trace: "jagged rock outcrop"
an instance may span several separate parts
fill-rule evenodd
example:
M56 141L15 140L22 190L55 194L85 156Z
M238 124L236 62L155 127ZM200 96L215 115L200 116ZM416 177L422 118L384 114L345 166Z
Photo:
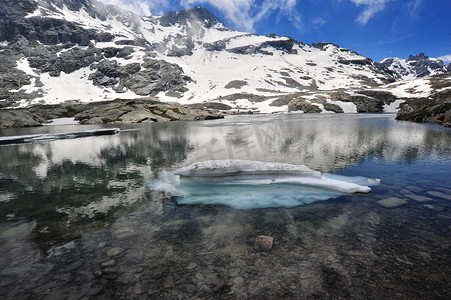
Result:
M142 64L138 63L133 63L121 66L116 61L104 60L90 66L96 71L89 76L95 85L113 88L118 93L124 92L129 89L140 96L155 95L161 91L172 92L183 92L186 90L184 86L191 79L183 74L183 70L177 65L169 63L163 60L159 60L146 58Z
M159 19L159 23L163 26L167 27L177 25L185 25L194 24L199 21L207 28L210 28L218 24L224 25L218 18L209 11L203 8L199 7L195 7L184 10L176 12L172 11L167 13L160 18Z
M397 114L396 119L423 123L432 123L441 124L447 127L451 127L451 88L434 93L430 98L415 98L409 99L404 103L400 105L400 109Z

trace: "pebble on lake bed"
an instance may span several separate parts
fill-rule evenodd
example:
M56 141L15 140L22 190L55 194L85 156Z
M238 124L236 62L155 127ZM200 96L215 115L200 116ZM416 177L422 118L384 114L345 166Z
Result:
M257 236L254 242L254 244L253 246L256 251L270 251L272 248L274 239L273 237L261 235L262 236Z
M377 201L378 204L384 207L389 208L394 208L402 206L408 203L409 202L405 200L400 198L395 197L392 197Z
M123 250L122 248L116 247L117 248L112 248L107 251L106 253L108 257L113 257L119 255Z

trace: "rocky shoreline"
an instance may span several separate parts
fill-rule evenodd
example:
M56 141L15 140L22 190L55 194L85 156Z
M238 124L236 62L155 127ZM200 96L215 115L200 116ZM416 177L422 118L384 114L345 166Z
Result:
M224 117L223 111L227 111L232 108L223 104L214 102L183 105L176 103L167 103L161 102L152 97L137 99L122 99L85 103L77 101L67 101L59 104L49 105L35 105L27 108L5 109L0 109L0 128L12 128L41 126L50 123L52 119L67 118L72 118L80 124L111 124L134 123L147 123L173 121L184 121L218 119ZM396 118L398 120L438 124L451 128L451 89L445 89L434 93L429 98L410 98L400 105ZM358 113L383 113L383 104L389 104L401 99L394 97L390 92L374 91L362 91L360 96L351 96L344 92L337 92L333 94L334 100L356 103ZM320 103L329 111L337 113L344 113L338 105L330 104L318 97L316 101L307 101L301 97L296 97L287 103L289 111L302 111L306 113L318 113L322 110L314 103Z
M175 103L163 103L151 98L133 100L119 99L110 101L83 103L74 101L70 101L54 105L36 105L28 108L8 109L0 110L0 128L11 128L40 126L51 122L51 120L61 118L73 118L81 124L110 124L133 123L147 123L171 121L179 121L202 120L224 118L223 114L209 109L197 106L182 105Z
M401 104L396 119L399 120L411 121L421 123L431 123L440 124L446 127L451 127L451 88L434 93L430 98L420 98L408 99L405 103Z

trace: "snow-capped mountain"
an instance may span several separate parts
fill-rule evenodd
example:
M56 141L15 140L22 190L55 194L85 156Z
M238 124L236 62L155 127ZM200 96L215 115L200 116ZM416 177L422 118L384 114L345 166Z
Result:
M447 65L439 59L435 58L431 58L423 54L425 53L421 53L415 56L410 55L407 59L403 59L395 57L393 58L386 58L380 62L385 66L391 70L396 78L407 80L412 79L419 77L423 77L437 75L446 73L451 71L451 64Z
M91 101L155 97L159 100L185 104L214 102L216 106L258 112L298 110L314 112L328 111L341 112L372 112L381 111L397 99L382 93L361 91L379 87L396 81L392 72L386 67L354 52L329 43L305 44L292 38L272 34L264 36L231 30L206 9L198 7L158 16L140 17L128 11L94 0L0 0L0 68L2 76L0 83L0 108L23 106L40 103L53 104L68 100Z
M265 112L288 110L287 102L296 96L315 97L317 92L325 93L341 89L354 89L367 88L394 81L390 71L381 65L352 51L327 43L308 45L288 37L273 35L263 36L230 30L216 17L207 10L199 7L170 13L160 17L140 17L130 12L93 0L0 0L0 58L3 77L0 86L2 108L19 105L25 106L35 103L57 103L67 100L93 101L120 98L134 98L154 96L163 101L190 103L215 101L234 107Z

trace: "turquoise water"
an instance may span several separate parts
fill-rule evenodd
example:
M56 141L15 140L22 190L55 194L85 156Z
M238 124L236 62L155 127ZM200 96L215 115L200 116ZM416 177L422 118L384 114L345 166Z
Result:
M115 135L79 138L0 146L0 297L21 299L66 298L187 298L308 298L445 298L450 294L451 270L442 266L451 265L451 130L438 126L395 121L392 114L332 115L300 115L241 116L212 121L119 125L121 132ZM305 165L322 173L382 179L370 194L336 195L328 200L292 203L297 191L292 185L282 185L275 188L254 186L252 192L277 204L278 199L291 202L287 207L273 207L241 210L208 202L209 195L219 191L213 186L194 185L193 192L207 199L207 203L181 204L173 194L152 189L147 185L163 171L169 172L195 162L213 159L240 159ZM0 130L0 136L71 132L105 127L69 125L9 130ZM258 235L274 236L274 245L270 252L257 252L252 245ZM403 200L403 205L392 208L382 206L379 201L394 197ZM233 200L250 192L247 187L232 188ZM318 195L318 189L306 188L305 194Z

